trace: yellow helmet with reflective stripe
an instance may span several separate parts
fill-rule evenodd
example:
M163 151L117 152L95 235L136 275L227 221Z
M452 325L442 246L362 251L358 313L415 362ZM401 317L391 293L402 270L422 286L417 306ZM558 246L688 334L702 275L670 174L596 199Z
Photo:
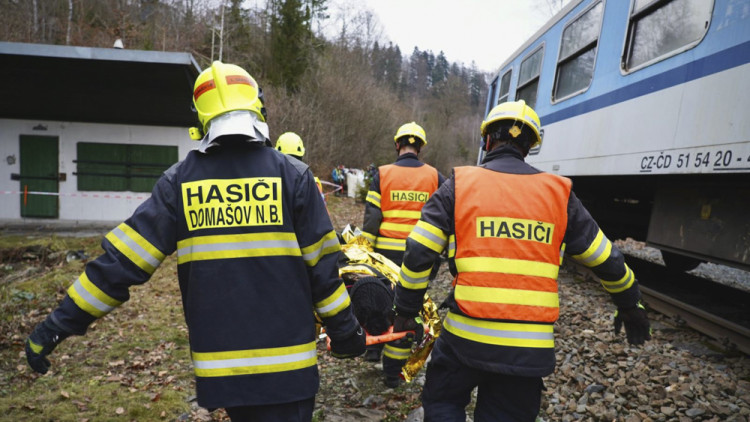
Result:
M276 149L284 154L291 155L300 158L304 157L305 151L303 142L300 136L293 132L286 132L279 136L276 142Z
M401 126L394 137L394 142L398 142L401 138L405 137L409 137L409 142L413 144L418 139L422 141L423 145L426 145L426 135L424 129L419 125L414 122L410 122Z
M246 110L256 114L260 121L265 122L264 110L257 82L241 67L231 64L226 64L219 61L214 61L210 68L204 70L197 78L194 87L193 100L204 134L208 129L209 122L216 117L231 111Z
M535 140L530 147L533 148L541 144L542 140L540 134L541 125L540 120L537 114L531 107L527 106L524 100L519 100L502 103L494 107L488 114L481 125L481 133L482 137L486 137L488 128L493 123L505 120L511 120L514 122L519 122L532 130L535 136ZM523 127L514 126L508 131L512 137L517 137L522 131Z

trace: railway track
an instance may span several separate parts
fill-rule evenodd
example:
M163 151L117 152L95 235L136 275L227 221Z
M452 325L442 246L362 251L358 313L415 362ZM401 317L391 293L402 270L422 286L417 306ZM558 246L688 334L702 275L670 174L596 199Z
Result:
M720 284L714 281L698 277L682 272L669 271L666 267L626 254L626 262L636 274L644 300L649 310L661 313L669 317L681 326L687 326L707 336L712 344L728 353L739 352L750 355L750 293Z

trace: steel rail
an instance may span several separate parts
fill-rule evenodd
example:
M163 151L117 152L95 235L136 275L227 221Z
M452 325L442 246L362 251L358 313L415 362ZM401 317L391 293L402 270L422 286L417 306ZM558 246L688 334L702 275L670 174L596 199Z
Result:
M750 329L729 321L685 303L679 301L645 286L641 285L640 290L644 300L650 309L674 318L678 318L684 321L687 325L713 339L719 347L730 350L734 348L746 354L750 354Z

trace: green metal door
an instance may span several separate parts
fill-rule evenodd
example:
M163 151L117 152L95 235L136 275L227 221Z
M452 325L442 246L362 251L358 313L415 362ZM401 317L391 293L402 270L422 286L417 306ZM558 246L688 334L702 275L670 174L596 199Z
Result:
M59 174L58 161L58 138L49 136L20 135L20 166L21 216L39 218L58 218L58 196L34 194L30 192L58 193L59 186L58 181Z

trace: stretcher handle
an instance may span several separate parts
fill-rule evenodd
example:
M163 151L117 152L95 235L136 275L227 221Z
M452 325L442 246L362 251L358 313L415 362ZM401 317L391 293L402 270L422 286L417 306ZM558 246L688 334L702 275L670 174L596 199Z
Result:
M408 334L414 334L414 331L393 332L393 326L390 326L387 332L383 334L377 335L372 335L366 332L366 345L368 346L376 344L385 343L393 341L398 340L404 337ZM326 336L327 350L330 351L330 343L331 341L329 336ZM425 334L429 333L429 328L425 323L424 326Z

